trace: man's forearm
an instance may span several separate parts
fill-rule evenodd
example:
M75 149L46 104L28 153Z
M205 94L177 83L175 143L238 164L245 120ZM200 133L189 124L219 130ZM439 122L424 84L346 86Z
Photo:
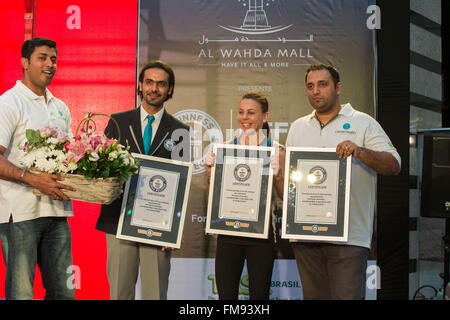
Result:
M59 189L76 190L72 187L57 182L64 179L54 174L43 173L37 174L31 173L14 165L3 156L5 149L0 146L0 179L28 185L33 187L55 200L70 200L70 198L63 193Z
M0 179L8 181L16 182L18 183L23 182L24 174L23 176L24 172L22 168L17 167L7 160L4 156L0 154Z
M386 175L397 175L400 171L400 166L396 158L391 154L387 152L379 152L360 147L360 151L357 157L366 165L375 171L379 174Z

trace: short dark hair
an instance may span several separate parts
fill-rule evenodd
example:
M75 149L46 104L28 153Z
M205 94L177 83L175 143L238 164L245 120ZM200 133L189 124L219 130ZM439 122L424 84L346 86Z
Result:
M23 43L21 53L22 53L22 57L29 59L34 51L36 47L45 46L47 46L51 48L54 48L57 54L57 49L56 42L52 40L45 38L41 37L38 37L27 40Z
M174 72L170 65L167 63L163 61L159 60L151 60L144 66L140 72L139 77L139 83L143 83L145 71L152 68L156 68L161 69L167 72L169 76L169 88L172 87L172 91L168 94L168 99L172 98L173 93L174 91L175 81L175 77ZM142 100L143 96L142 91L140 91L138 86L138 93Z
M326 70L328 70L333 80L335 87L340 81L340 77L339 73L336 68L330 65L319 63L317 64L311 65L308 69L305 76L305 83L306 83L308 75L311 71Z

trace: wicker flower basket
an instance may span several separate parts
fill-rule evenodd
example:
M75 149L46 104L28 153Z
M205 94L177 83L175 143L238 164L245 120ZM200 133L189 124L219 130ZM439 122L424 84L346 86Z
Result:
M65 189L60 189L63 193L73 200L77 200L94 203L109 204L118 198L119 198L123 190L123 185L124 183L120 177L102 179L104 178L88 179L81 175L73 174L59 174L65 179L59 183L71 186L76 189L76 191L72 191ZM47 196L36 189L33 189L32 193L38 196ZM33 173L41 173L37 170L29 170Z

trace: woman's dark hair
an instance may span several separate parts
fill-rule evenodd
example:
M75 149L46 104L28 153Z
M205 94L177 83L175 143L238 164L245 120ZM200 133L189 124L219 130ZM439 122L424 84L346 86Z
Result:
M152 68L156 68L161 69L167 72L169 76L169 88L172 87L172 91L169 94L167 98L168 99L172 98L173 93L174 91L175 81L175 77L174 72L170 65L163 61L159 60L151 60L144 66L140 72L139 77L139 83L143 83L145 71ZM143 96L142 93L139 89L139 86L138 89L138 93L141 98L141 100Z
M267 113L269 109L269 104L267 99L261 92L255 91L249 91L242 96L241 100L246 99L250 99L255 101L259 103L261 107L263 113ZM266 131L266 136L269 137L270 131L270 130L269 126L267 122L264 122L262 128L262 129Z

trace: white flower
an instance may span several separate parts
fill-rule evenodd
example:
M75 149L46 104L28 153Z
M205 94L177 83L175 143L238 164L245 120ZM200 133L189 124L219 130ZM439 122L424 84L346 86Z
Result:
M55 150L50 146L38 148L24 154L20 162L25 168L29 169L33 167L41 171L52 173L62 172L66 172L69 170L66 168L61 166L61 162L65 161L66 156L62 150Z
M132 158L131 154L129 157L130 161L130 165L131 167L135 167L135 161L133 156Z
M111 161L116 160L119 155L120 154L116 151L113 151L109 153L108 158Z
M35 154L36 153L35 151L31 151L31 152L25 154L21 160L20 161L20 162L24 167L29 169L30 168L32 167L36 159Z
M63 173L67 173L71 171L73 171L77 169L77 165L72 162L59 162L57 166L57 171Z
M99 160L99 156L98 153L92 152L89 156L89 160L92 161L96 162L97 161Z
M120 160L122 161L125 166L127 166L128 165L130 161L129 160L129 155L127 151L125 150L121 150L119 153Z
M42 158L37 158L35 162L35 166L38 170L46 172L49 172L47 168L47 165L48 161L46 159Z
M55 145L59 143L59 140L58 139L53 137L48 137L50 138L47 138L46 142L51 145Z

